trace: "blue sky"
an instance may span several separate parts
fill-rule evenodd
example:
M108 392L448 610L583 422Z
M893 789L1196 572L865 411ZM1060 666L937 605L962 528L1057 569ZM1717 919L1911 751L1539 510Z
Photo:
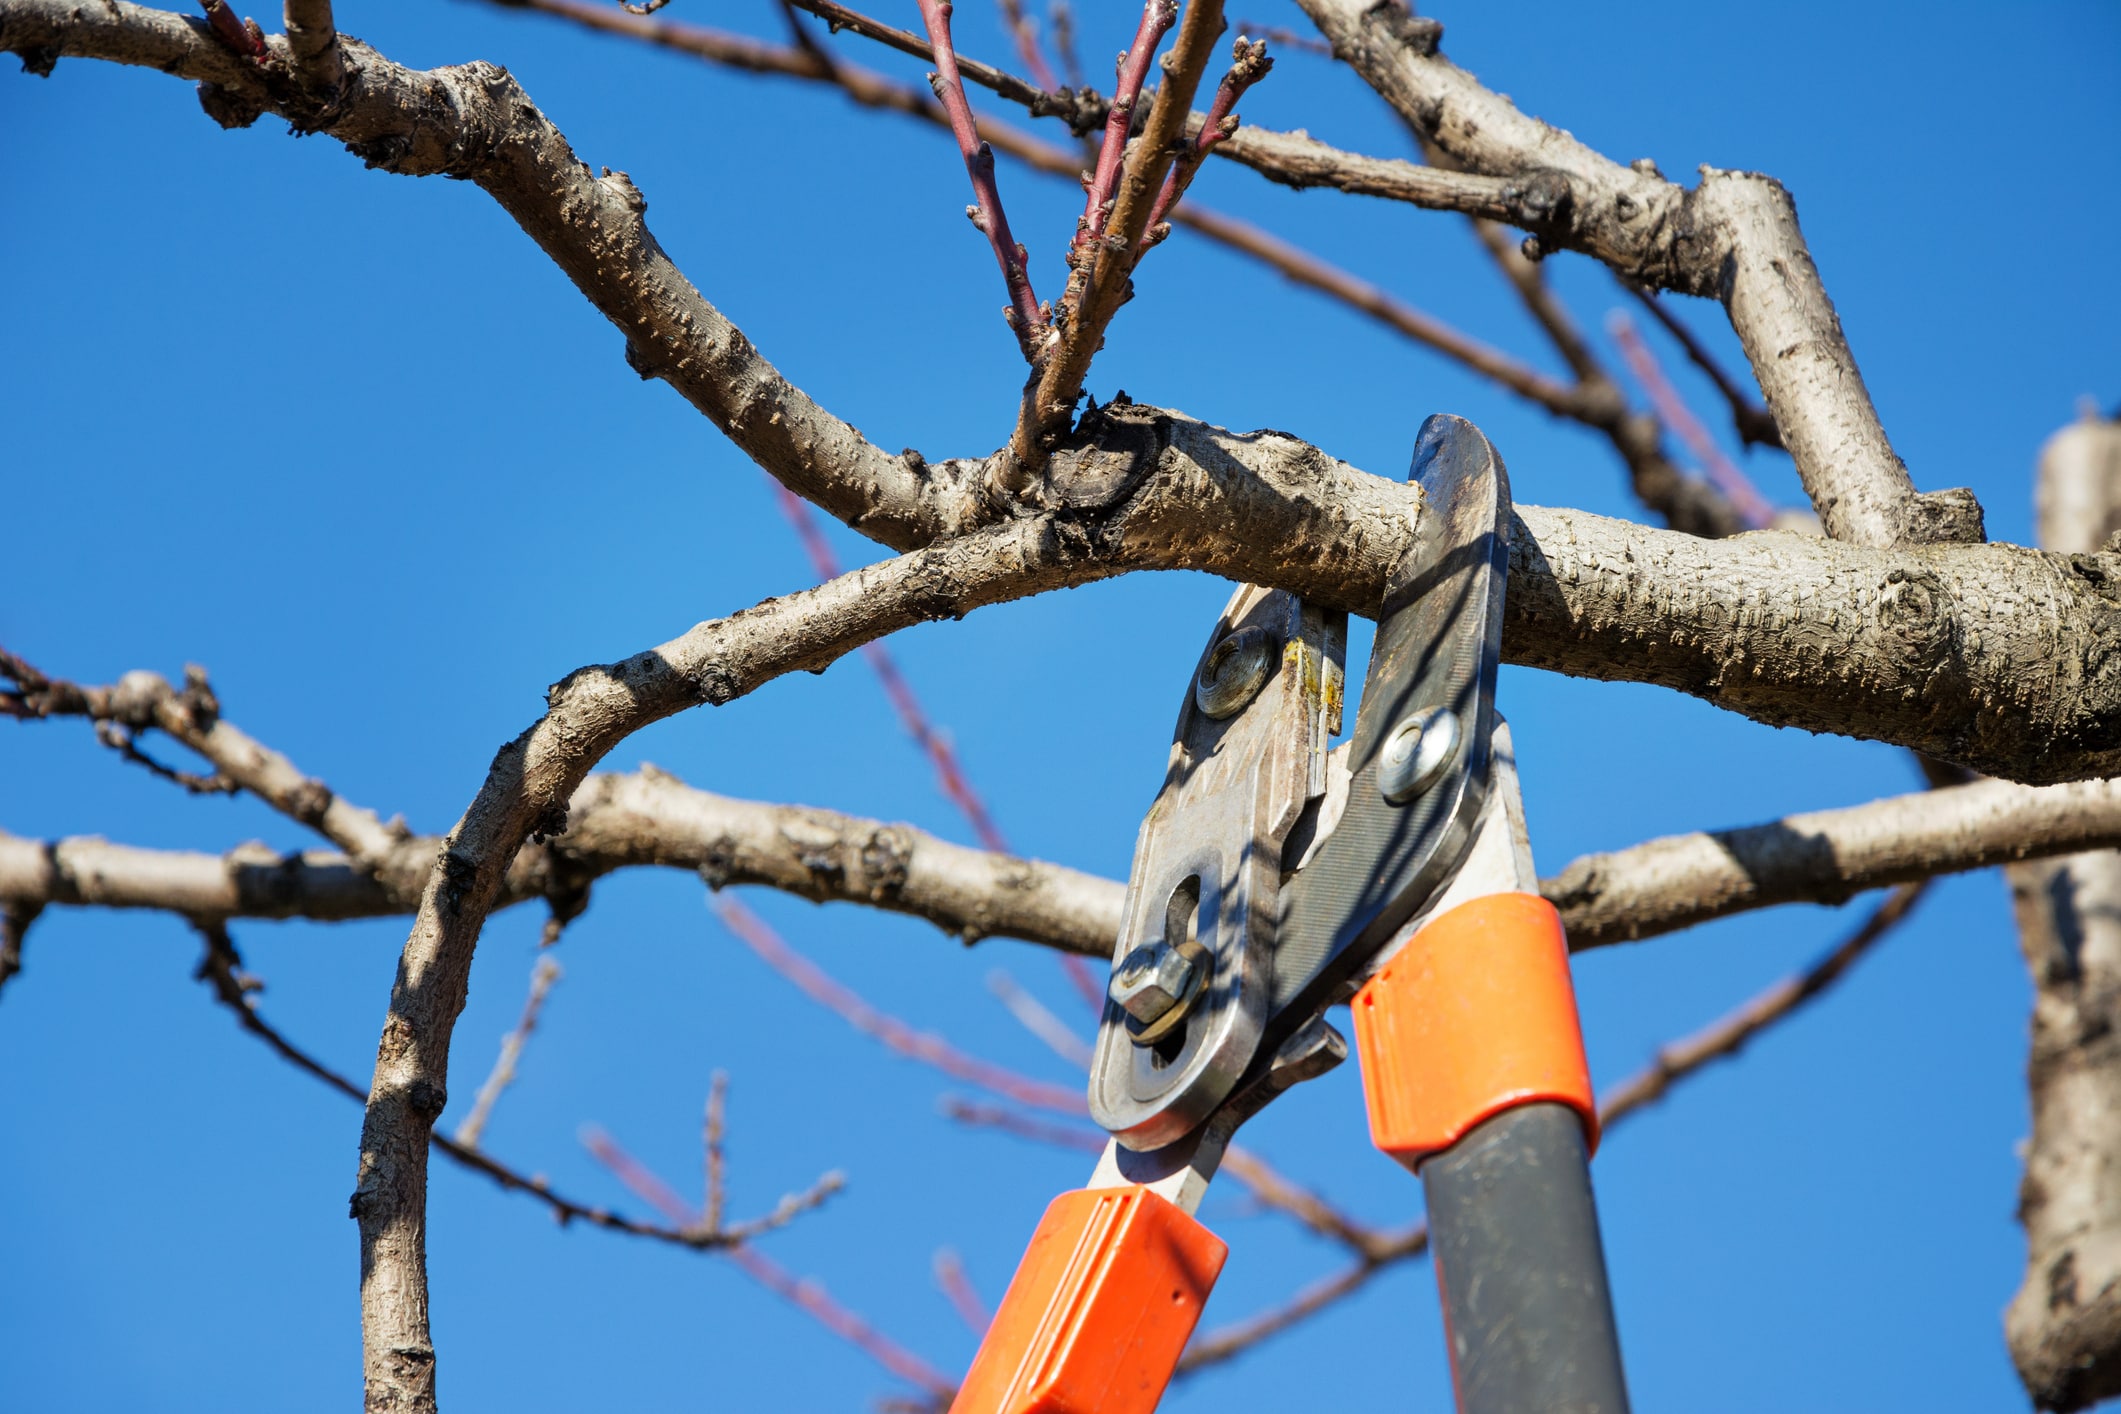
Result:
M554 679L808 581L760 474L670 390L631 374L618 336L478 189L368 172L328 139L220 130L165 76L66 60L50 80L0 75L10 307L0 337L8 406L0 644L83 681L205 663L228 716L358 802L442 830ZM2121 208L2113 6L1595 7L1530 3L1444 13L1447 51L1486 81L1616 158L1765 169L1786 181L1887 426L1921 487L1973 486L1998 540L2028 536L2032 457L2085 394L2115 404L2121 297L2107 251ZM1595 1169L1637 1408L1988 1410L2022 1403L1999 1333L2024 1255L2014 1220L2027 989L1996 875L1950 881L1831 997L1612 1137ZM271 1057L190 980L196 945L173 919L75 911L46 917L0 1007L0 1404L53 1411L344 1408L359 1378L351 1181L359 1110ZM937 1248L954 1248L992 1302L1048 1195L1082 1181L1084 1159L942 1119L937 1097L963 1088L887 1054L807 1002L723 933L688 877L644 872L607 880L558 953L566 973L487 1145L589 1199L639 1209L576 1140L594 1122L689 1191L709 1074L731 1072L732 1205L746 1214L838 1167L849 1191L763 1246L934 1363L959 1368L975 1346L928 1275ZM884 444L962 455L1002 439L1021 372L946 136L798 85L740 77L485 5L344 3L340 23L404 63L505 62L589 161L629 170L672 257L797 383ZM451 1409L860 1407L902 1387L717 1259L551 1223L541 1208L437 1162L430 1252L443 1393ZM1091 381L1231 426L1287 428L1376 473L1401 476L1423 415L1467 414L1503 449L1519 500L1639 517L1610 449L1357 317L1181 233L1148 260ZM1137 576L904 633L891 644L1020 850L1121 876L1194 652L1228 587L1198 575ZM1539 860L1913 789L1907 758L1889 747L1763 728L1671 693L1504 671ZM858 658L641 733L607 764L655 763L706 789L899 818L968 838ZM1055 963L1021 943L964 949L921 923L762 895L747 901L876 1004L1029 1073L1071 1079L987 994L999 967L1081 1021ZM1577 970L1595 1074L1608 1083L1837 938L1862 907L1781 909L1582 959ZM1332 1314L1173 1394L1166 1407L1443 1407L1449 1398L1431 1273L1406 1266ZM1328 193L1295 194L1211 164L1197 198L1253 218L1543 367L1555 364L1459 220ZM0 829L193 849L311 841L251 800L189 799L99 749L78 722L0 729ZM271 1019L365 1083L403 925L237 925ZM1416 1216L1419 1187L1367 1147L1352 1067L1275 1107L1252 1137L1279 1164L1380 1224ZM1291 53L1242 107L1254 121L1389 155L1406 143L1376 99L1328 61ZM1223 1186L1203 1214L1234 1247L1209 1322L1253 1312L1344 1260ZM457 1041L453 1125L521 1003L539 920L518 910L488 927ZM1079 195L1004 164L1010 218L1050 291ZM1564 256L1552 274L1593 330L1622 298L1598 268ZM678 0L670 15L780 36L771 5ZM1117 50L1133 24L1126 5L1080 6L1087 53ZM1778 501L1799 499L1785 459L1758 451L1744 463ZM966 51L1001 58L1000 29L961 5ZM1735 359L1719 310L1690 306L1689 323ZM1666 346L1668 365L1704 414L1715 406ZM918 72L842 36L862 64ZM1279 2L1237 18L1300 24ZM834 528L849 563L878 552Z

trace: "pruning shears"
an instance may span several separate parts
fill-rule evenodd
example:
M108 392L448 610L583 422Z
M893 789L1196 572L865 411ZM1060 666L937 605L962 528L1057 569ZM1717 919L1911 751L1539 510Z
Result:
M1423 1178L1458 1408L1471 1414L1625 1414L1624 1383L1588 1170L1598 1125L1558 913L1538 895L1507 727L1494 711L1510 510L1507 474L1488 440L1463 418L1433 416L1419 432L1411 478L1422 490L1412 545L1388 582L1352 741L1328 751L1341 722L1346 618L1279 591L1243 585L1228 603L1200 659L1177 724L1165 781L1140 830L1088 1089L1092 1115L1112 1135L1086 1188L1063 1194L1046 1210L952 1408L954 1414L1149 1414L1162 1398L1228 1251L1193 1215L1237 1127L1284 1091L1339 1064L1349 1048L1324 1013L1350 1002L1373 1143Z

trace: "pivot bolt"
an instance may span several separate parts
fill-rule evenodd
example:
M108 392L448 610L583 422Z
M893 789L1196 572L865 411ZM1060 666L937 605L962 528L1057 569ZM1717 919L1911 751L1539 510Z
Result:
M1391 730L1378 756L1377 783L1383 798L1392 805L1404 805L1414 800L1436 780L1455 753L1460 737L1459 719L1447 707L1429 707L1407 715Z
M1220 720L1235 715L1256 696L1268 677L1274 658L1274 638L1264 629L1253 625L1226 636L1215 645L1201 665L1195 685L1195 703L1206 716Z
M1144 1028L1133 1039L1147 1045L1173 1028L1198 990L1204 972L1197 957L1163 942L1138 947L1127 955L1114 974L1108 991L1112 1001Z

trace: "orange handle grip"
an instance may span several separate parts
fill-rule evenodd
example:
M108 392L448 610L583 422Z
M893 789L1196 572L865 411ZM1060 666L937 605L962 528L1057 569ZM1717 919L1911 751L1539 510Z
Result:
M1571 981L1565 935L1556 908L1535 894L1503 893L1472 899L1429 922L1366 985L1353 1002L1356 1039L1374 1144L1410 1168L1452 1145L1482 1121L1516 1105L1552 1100L1573 1107L1584 1121L1587 1143L1596 1150L1597 1117Z
M1042 1218L951 1409L951 1414L1151 1414L1159 1401L1227 1256L1227 1246L1187 1213L1144 1186L1071 1191L1054 1200Z

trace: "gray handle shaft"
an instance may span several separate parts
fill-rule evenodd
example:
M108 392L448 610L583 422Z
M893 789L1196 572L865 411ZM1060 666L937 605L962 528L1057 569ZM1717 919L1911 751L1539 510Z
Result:
M1625 1414L1629 1408L1580 1118L1566 1105L1540 1103L1515 1107L1479 1125L1454 1147L1422 1164L1433 1254L1443 1301L1459 1414Z

